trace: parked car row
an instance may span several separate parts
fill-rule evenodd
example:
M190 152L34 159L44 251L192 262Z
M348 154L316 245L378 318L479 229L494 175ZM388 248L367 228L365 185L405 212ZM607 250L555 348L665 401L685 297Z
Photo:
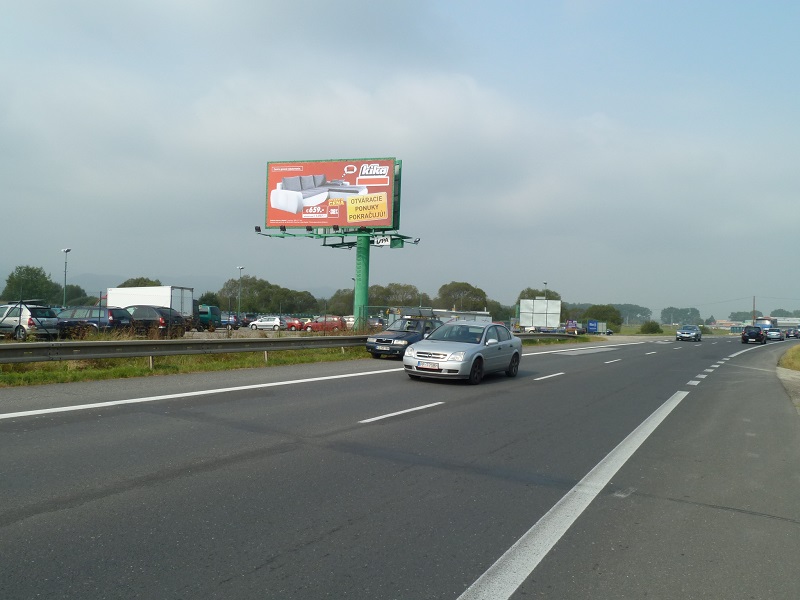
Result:
M217 326L236 330L246 322L248 327L254 330L279 330L321 332L333 332L344 331L347 327L343 317L327 315L305 320L296 317L247 314L245 318L240 319L235 313L221 312L215 307L200 305L199 314L192 318L185 318L175 309L150 305L135 305L123 307L71 306L59 311L44 305L39 300L0 305L0 337L11 337L22 342L30 336L49 339L80 338L93 333L107 333L117 331L129 331L138 335L158 335L162 337L182 337L187 330L195 328L199 331Z

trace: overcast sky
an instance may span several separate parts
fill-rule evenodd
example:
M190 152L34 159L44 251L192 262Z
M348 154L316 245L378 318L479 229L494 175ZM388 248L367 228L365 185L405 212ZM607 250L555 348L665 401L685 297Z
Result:
M512 304L522 288L549 286L569 302L640 304L659 317L662 307L696 307L705 318L751 308L754 295L759 310L800 309L797 250L800 245L800 79L798 75L800 2L677 0L372 1L140 0L133 2L31 0L5 4L0 24L0 193L2 197L0 284L17 265L42 266L56 282L63 282L64 248L70 247L67 279L93 293L138 275L212 292L240 272L322 297L353 284L356 251L322 248L319 241L257 237L253 225L264 223L267 161L392 157L403 160L401 234L422 238L418 247L372 249L370 284L410 283L434 297L442 284L465 280L502 304Z

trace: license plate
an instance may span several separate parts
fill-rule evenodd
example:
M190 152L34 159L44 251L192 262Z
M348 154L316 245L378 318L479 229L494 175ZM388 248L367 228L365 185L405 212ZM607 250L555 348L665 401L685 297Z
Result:
M438 363L430 362L425 362L419 361L417 365L418 368L427 369L433 369L438 370L439 366Z
M390 346L382 345L378 345L377 347L376 345L376 350L379 350L388 351L391 349Z

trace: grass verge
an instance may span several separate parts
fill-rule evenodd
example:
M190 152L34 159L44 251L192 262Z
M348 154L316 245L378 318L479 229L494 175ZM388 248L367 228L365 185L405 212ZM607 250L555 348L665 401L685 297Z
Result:
M27 363L0 364L0 388L74 382L207 372L322 362L365 359L371 356L362 348L333 348L329 349L272 351L268 353L266 361L264 353L257 352L155 357L153 370L149 365L149 359L145 357L120 359L106 359ZM589 342L589 336L578 336L570 339L522 340L525 346L558 345Z
M9 387L151 376L220 371L271 366L364 359L370 357L363 348L332 348L328 349L272 351L268 353L266 360L264 352L257 352L155 357L153 370L149 366L149 359L145 357L135 358L4 364L0 365L0 387Z
M800 346L795 346L784 353L779 361L778 366L789 369L800 371Z

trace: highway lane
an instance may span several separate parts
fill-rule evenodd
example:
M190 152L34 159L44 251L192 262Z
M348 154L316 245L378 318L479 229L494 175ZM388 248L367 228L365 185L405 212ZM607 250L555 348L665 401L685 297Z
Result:
M624 588L628 578L601 577L584 560L590 551L636 528L623 517L613 527L606 511L590 517L606 501L621 515L620 504L657 496L657 491L642 492L641 479L656 487L668 465L707 459L708 449L669 445L677 421L682 439L703 440L709 419L692 400L705 395L717 421L752 370L768 380L778 346L748 347L746 354L730 359L743 345L708 339L700 344L665 342L587 348L525 356L518 378L490 377L480 386L408 380L397 362L371 360L308 368L266 369L220 375L73 386L47 386L35 407L77 405L141 396L149 402L0 420L0 471L3 475L0 551L16 558L0 566L0 593L5 598L44 596L95 598L106 597L457 598L611 450L678 389L692 391L652 437L665 436L656 453L636 453L620 472L637 468L634 484L612 482L563 539L588 530L589 542L559 542L517 592L553 593L555 597L581 597L600 580L609 586L599 598ZM5 414L23 409L27 392L1 390L0 399ZM782 415L784 453L797 448L796 416ZM639 542L636 557L662 563L656 536ZM154 397L211 386L245 389L159 400ZM785 505L761 511L777 523L792 523L792 509ZM651 532L672 528L653 510L644 513ZM433 406L366 423L362 421L428 405ZM735 497L740 484L734 476L724 489ZM762 355L767 367L749 364ZM746 411L748 395L735 406ZM697 545L717 550L712 540ZM653 465L661 469L651 482ZM298 383L309 376L326 378Z

